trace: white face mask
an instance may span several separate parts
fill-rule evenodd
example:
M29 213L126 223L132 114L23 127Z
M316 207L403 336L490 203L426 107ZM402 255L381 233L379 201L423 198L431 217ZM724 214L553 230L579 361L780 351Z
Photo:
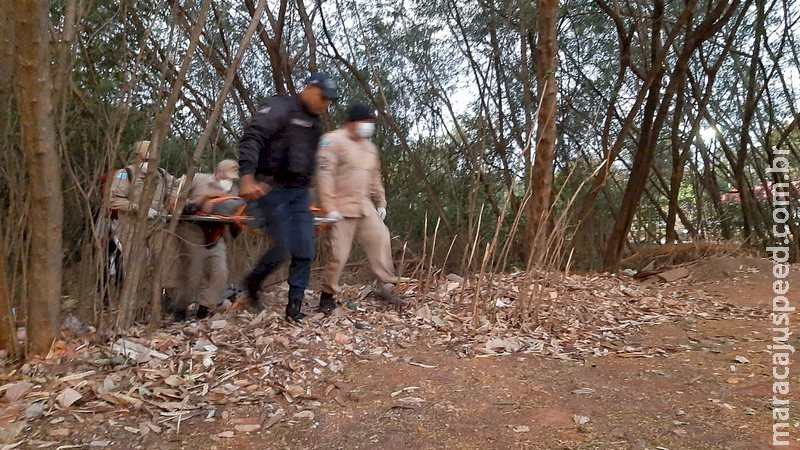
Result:
M371 137L374 133L375 129L375 124L372 122L359 122L356 126L356 133L359 137L367 139Z
M140 170L144 173L146 173L148 168L148 162L145 162L140 165Z
M233 180L229 179L224 179L219 181L220 186L222 187L224 191L228 192L232 190L233 184Z

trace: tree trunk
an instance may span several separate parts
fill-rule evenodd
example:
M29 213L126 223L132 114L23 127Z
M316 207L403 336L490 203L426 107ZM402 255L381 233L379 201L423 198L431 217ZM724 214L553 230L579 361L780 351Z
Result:
M530 32L528 25L529 21L527 10L529 0L520 0L519 5L520 70L520 78L522 86L522 106L524 113L524 128L520 134L523 138L519 144L523 149L523 155L525 167L525 179L529 181L532 162L530 144L532 129L532 121L533 99L531 94L530 77L530 67L528 53L528 36Z
M595 0L599 7L615 22L620 43L620 77L624 72L625 65L643 81L627 114L621 122L619 131L615 133L617 136L612 145L604 145L604 161L602 169L593 176L592 185L581 201L581 205L577 217L576 240L582 240L584 229L583 224L593 211L595 199L605 184L611 171L612 167L626 143L629 134L638 120L640 107L645 101L654 83L659 83L662 79L664 62L678 35L682 33L685 26L690 26L692 14L697 0L689 0L687 5L678 17L670 25L669 32L665 37L662 44L656 50L653 42L648 43L651 49L650 59L640 69L633 64L630 52L630 44L635 32L633 28L626 32L624 26L624 21L617 8L613 8L602 0ZM660 21L652 21L652 27L661 27ZM655 11L654 15L659 16L664 13ZM663 1L655 3L663 8ZM606 127L604 134L609 133L610 129ZM618 86L622 85L622 80L618 79ZM609 113L613 110L609 106Z
M0 349L4 350L13 358L19 355L16 327L12 307L12 301L8 287L6 260L6 255L0 256ZM0 228L0 248L4 248L2 231Z
M160 145L169 133L174 110L186 77L194 53L198 46L199 39L210 8L211 0L203 0L199 11L197 20L191 33L190 40L179 71L170 88L170 94L164 107L155 118L151 139L150 152L148 163L150 167L160 167ZM120 295L120 311L116 321L116 331L123 331L130 327L134 319L134 307L139 290L139 286L147 261L147 253L143 243L149 238L146 234L148 225L146 218L148 207L138 209L137 217L131 236L141 237L141 241L135 243L132 249L130 245L125 256L128 268ZM144 180L144 187L141 194L140 205L150 205L156 193L156 170L148 170ZM160 305L155 305L154 309L160 309Z
M0 116L0 151L9 151L10 143L12 115L10 111L14 95L13 89L14 73L14 20L12 2L8 1L0 2L0 104L6 108Z
M30 210L30 271L28 275L27 355L42 355L48 352L57 333L62 279L62 231L63 209L60 162L56 147L55 123L52 94L53 86L50 63L49 1L16 0L14 5L16 21L16 68L22 144L26 155L29 176Z
M748 75L747 89L740 134L740 139L734 166L734 176L739 195L743 218L743 236L745 241L752 239L753 228L757 227L754 209L757 209L756 201L749 190L748 184L745 173L745 166L750 145L751 126L757 105L756 99L757 79L760 63L760 51L765 19L764 1L756 1L757 11L755 40Z
M274 37L270 37L263 26L259 26L259 37L267 52L272 70L271 74L277 95L287 93L287 85L286 80L291 78L291 74L285 74L285 55L282 50L283 30L285 19L285 13L287 6L287 0L281 0L279 6L279 14L278 18L274 18L271 13L268 13L270 23L274 33ZM245 4L251 17L255 17L256 7L254 0L245 0Z
M230 56L222 53L217 46L200 41L199 46L205 56L215 70L218 76L224 77L230 64ZM241 79L238 74L234 79L234 86L238 93L240 98L252 115L256 112L257 106L253 102ZM192 25L189 20L193 17L186 7L178 4L177 6L181 14L178 15L178 22L181 27L187 34L191 34L192 30ZM224 30L218 22L218 27L220 36L224 36ZM203 33L207 43L213 41L208 35ZM192 89L191 85L186 85L187 89ZM205 100L210 102L212 99L206 97ZM170 61L170 65L175 63Z
M627 183L619 211L607 243L604 258L604 267L608 269L617 263L624 245L626 237L648 179L655 150L656 134L652 131L660 129L660 124L654 124L657 109L660 102L661 86L664 73L663 68L658 73L648 93L640 129L640 135L628 183ZM650 61L656 61L658 52L661 48L661 32L664 9L664 4L663 0L654 1L653 21L650 45Z
M699 169L695 166L695 196L697 215L697 222L700 229L700 236L701 240L704 234L702 226L703 222L703 211L699 187L704 185L711 198L713 207L719 218L723 238L727 240L731 238L730 228L727 223L729 219L725 217L715 176L709 163L708 152L702 139L698 133L701 120L708 109L708 104L714 92L713 87L718 73L731 50L738 31L752 1L748 0L743 6L741 11L726 40L724 48L714 64L706 70L707 81L704 90L701 95L700 86L691 72L687 73L692 93L697 102L698 112L694 119L689 137L684 142L683 154L677 163L681 167L673 166L673 170L683 170L683 165L688 159L691 146L696 142L699 153L704 163L704 173L700 174ZM670 215L673 209L672 196L670 196ZM673 172L673 179L683 177ZM672 215L669 216L673 227L675 222ZM671 229L669 221L666 229L669 234ZM675 147L675 137L673 132L673 152ZM678 212L677 201L674 206ZM701 60L706 55L700 54Z
M0 7L0 105L11 105L13 100L14 59L14 23L11 2L1 2ZM18 355L18 348L16 336L16 328L12 313L12 301L8 284L7 271L7 253L0 253L0 349L7 351L12 358ZM0 114L0 151L9 151L11 131L11 114ZM0 249L4 252L6 248L3 237L2 222L0 219Z
M302 25L308 47L308 52L309 68L311 72L318 72L317 59L317 44L312 21L307 12L304 1L300 0L296 0L295 2Z
M536 65L537 91L541 104L537 117L537 130L536 151L531 176L532 193L528 211L528 236L532 246L528 261L529 266L541 264L546 253L547 227L553 178L553 165L556 136L556 128L555 119L556 115L557 87L555 74L557 67L557 20L558 4L557 0L538 0L539 18L539 35L536 50Z
M731 4L721 3L714 7L713 11L707 11L703 21L687 35L692 37L687 39L675 63L675 67L670 75L666 91L661 95L658 82L652 88L645 112L645 119L641 128L641 136L636 152L629 182L624 193L621 208L608 241L604 258L605 269L614 269L619 262L632 221L641 196L645 188L648 175L652 166L658 137L665 121L672 101L688 70L688 63L695 50L729 21L738 6L738 0L734 0ZM659 0L655 4L651 60L656 61L658 49L662 47L659 35L663 13L664 2ZM649 124L647 113L652 100L654 105L659 104L655 119ZM690 17L694 15L696 2L690 0L685 7L685 11Z
M683 179L685 164L688 154L689 145L684 145L681 139L680 131L683 115L683 109L685 101L685 80L679 80L678 95L673 116L673 124L671 134L672 168L670 179L668 195L668 208L666 224L666 243L680 242L680 238L676 228L678 206L679 204L680 189ZM700 121L699 116L693 120L690 136L695 134ZM687 141L691 144L691 138Z

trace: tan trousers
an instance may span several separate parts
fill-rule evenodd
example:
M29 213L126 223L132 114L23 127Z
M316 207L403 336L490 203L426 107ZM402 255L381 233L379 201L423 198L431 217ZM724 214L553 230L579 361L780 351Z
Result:
M152 221L147 222L143 230L144 236L150 236L144 239L133 235L136 221L136 216L132 213L121 213L117 223L116 235L120 241L123 249L123 264L128 261L132 261L131 254L135 246L135 242L144 240L144 245L142 251L147 252L147 258L152 257L152 252L158 241L155 237L158 233L151 233L150 227L152 226Z
M322 290L330 294L339 294L341 290L339 283L342 272L349 257L354 238L356 239L367 254L370 268L377 279L382 283L397 283L391 253L391 241L389 230L380 219L375 208L370 208L362 218L347 218L333 224L326 235L331 254L330 258L324 270Z
M165 230L151 220L147 220L145 227L142 231L144 238L133 235L135 226L136 219L130 214L120 215L117 223L116 230L113 235L119 240L122 250L122 264L123 276L129 271L133 260L133 251L145 252L144 264L146 269L142 274L139 288L144 290L146 298L149 298L150 287L149 283L153 261L155 255L161 254L162 250ZM169 262L169 255L162 255Z
M178 254L175 267L174 282L175 296L170 309L182 311L195 301L209 308L216 308L224 299L225 286L228 280L228 273L225 241L223 236L212 248L206 248L204 232L197 224L181 222L176 229L176 237Z

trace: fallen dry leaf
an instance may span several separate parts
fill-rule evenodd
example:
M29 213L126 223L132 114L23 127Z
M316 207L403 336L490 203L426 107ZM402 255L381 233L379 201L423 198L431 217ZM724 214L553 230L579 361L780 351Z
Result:
M431 319L433 315L428 305L424 305L415 312L416 316L425 320L431 320Z
M421 398L415 397L404 397L406 398L401 398L397 401L404 404L420 404L425 402L425 400Z
M82 398L82 395L69 387L60 393L56 398L59 404L63 408L68 408L76 402Z
M293 415L293 418L298 419L304 419L313 420L315 416L313 412L308 410L304 410Z
M234 429L240 432L249 433L257 431L261 429L261 425L259 424L242 424L240 425L235 425Z
M350 344L353 340L348 336L342 333L337 332L334 337L334 339L337 344L344 345Z
M0 427L0 442L10 442L16 440L19 435L21 434L28 424L25 420L21 420L13 423L9 423L2 427Z
M590 422L590 418L586 416L578 415L573 415L573 420L577 425L581 426L585 424Z
M128 339L121 338L111 347L114 351L138 362L145 362L154 358L156 359L163 360L169 358L166 354L153 350L141 344L132 341Z
M180 376L175 375L171 375L164 379L164 383L168 385L173 387L177 387L182 385L186 382L179 377Z
M683 278L688 277L690 273L688 269L682 267L674 269L658 274L659 278L666 282L673 282Z
M286 385L284 388L284 392L293 397L297 397L301 396L305 394L305 390L302 386L296 385Z
M493 353L502 352L513 353L518 351L523 347L519 339L510 338L508 339L492 339L486 342L485 347L487 352Z
M70 435L70 430L66 428L54 428L56 429L51 429L47 430L47 434L53 437L66 437Z
M430 369L436 368L439 366L434 365L430 365L413 361L409 361L409 364L415 366L423 368Z
M263 426L264 429L268 429L270 428L277 423L282 419L285 417L285 413L283 409L278 409L274 415L269 418L269 419Z
M35 420L41 418L44 414L44 402L35 402L30 405L24 412L24 417L31 420Z
M408 392L409 392L421 389L420 387L414 386L410 386L391 393L391 397L395 397L403 393Z
M27 393L31 391L35 384L25 381L20 381L22 382L13 383L5 387L5 399L9 402L14 402L24 397Z
M573 394L580 395L587 395L592 394L596 391L595 390L591 388L582 388L571 391Z

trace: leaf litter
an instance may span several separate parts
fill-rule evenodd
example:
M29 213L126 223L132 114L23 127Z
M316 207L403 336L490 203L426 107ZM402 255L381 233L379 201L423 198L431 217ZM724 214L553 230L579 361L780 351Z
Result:
M689 276L665 286L614 275L558 275L555 281L547 273L520 273L463 279L455 276L422 282L412 281L398 286L403 298L410 306L401 312L346 286L344 304L329 317L318 314L309 316L308 325L302 327L284 322L281 309L285 292L272 293L268 308L258 315L233 310L202 321L173 323L153 333L137 327L108 345L92 341L92 335L65 341L56 341L48 358L29 362L2 376L5 404L2 413L19 423L60 418L66 423L90 417L115 430L124 430L134 439L167 431L179 432L182 422L197 420L219 420L228 428L214 438L230 438L239 433L260 433L282 422L288 426L305 426L316 417L312 410L327 400L347 408L349 387L337 381L352 361L381 359L402 360L391 352L424 344L442 348L461 357L495 357L511 354L530 354L550 358L580 360L588 356L653 357L686 350L682 348L643 348L626 345L625 338L641 328L689 317L707 320L761 318L763 311L729 304L691 285ZM262 406L262 416L256 422L236 423L216 412L234 404ZM409 395L419 388L411 386L392 393L397 409L425 407L425 399ZM405 359L407 363L428 371L436 371L439 365ZM46 438L40 427L33 427L26 439ZM594 393L590 387L573 391L577 396ZM575 415L575 423L582 426L589 418ZM525 432L522 425L513 431Z

